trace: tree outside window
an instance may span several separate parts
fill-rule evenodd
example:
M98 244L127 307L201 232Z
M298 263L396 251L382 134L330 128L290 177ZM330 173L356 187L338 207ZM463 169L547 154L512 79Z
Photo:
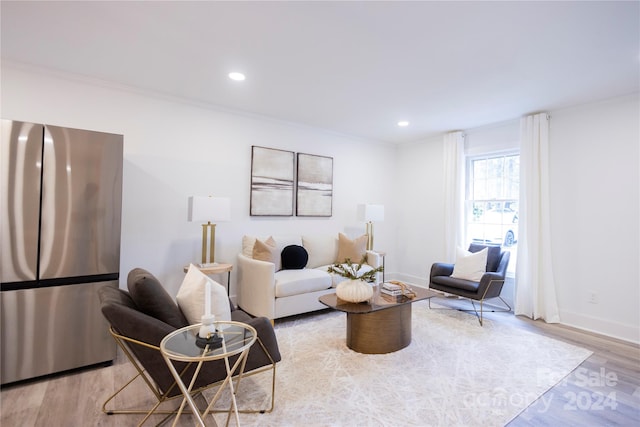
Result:
M512 252L509 271L515 271L515 258L517 250L518 234L519 167L520 155L512 153L507 155L473 157L468 159L467 165L468 173L466 209L466 237L467 243L475 243L499 245Z

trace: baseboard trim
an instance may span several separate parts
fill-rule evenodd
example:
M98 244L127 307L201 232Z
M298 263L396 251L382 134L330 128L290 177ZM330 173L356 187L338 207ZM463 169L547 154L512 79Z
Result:
M581 330L608 337L624 341L633 344L640 345L640 327L610 321L606 319L598 318L569 311L560 311L560 324Z
M427 278L405 274L397 273L385 274L385 280L396 280L407 283L413 285L423 287L428 287L428 282Z
M560 310L560 324L580 330L627 342L636 345L640 345L640 327L632 325L628 325L603 319L568 311ZM398 280L415 286L428 288L428 278L398 273L391 273L386 275L385 280Z

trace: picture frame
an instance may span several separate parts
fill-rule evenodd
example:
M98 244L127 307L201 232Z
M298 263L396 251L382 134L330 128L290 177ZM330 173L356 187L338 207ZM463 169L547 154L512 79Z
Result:
M296 215L304 217L332 217L333 178L333 158L324 156L314 155L303 153L297 153L297 172L296 195Z
M250 216L293 216L294 196L294 185L295 159L294 152L257 146L252 146L250 206Z

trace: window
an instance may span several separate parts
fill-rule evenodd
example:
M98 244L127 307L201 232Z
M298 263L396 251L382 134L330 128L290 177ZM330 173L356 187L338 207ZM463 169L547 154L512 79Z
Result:
M519 167L519 154L514 153L500 155L468 157L467 162L467 172L466 223L466 239L468 243L497 244L512 252L508 271L515 271L515 260L517 248L518 234Z

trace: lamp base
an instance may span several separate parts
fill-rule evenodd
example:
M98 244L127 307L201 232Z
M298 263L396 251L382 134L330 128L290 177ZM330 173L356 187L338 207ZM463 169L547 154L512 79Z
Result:
M215 258L215 230L216 224L212 224L210 221L206 224L202 224L202 264L206 264L213 263Z
M367 241L366 249L372 251L373 249L373 223L370 221L366 223L366 227Z

